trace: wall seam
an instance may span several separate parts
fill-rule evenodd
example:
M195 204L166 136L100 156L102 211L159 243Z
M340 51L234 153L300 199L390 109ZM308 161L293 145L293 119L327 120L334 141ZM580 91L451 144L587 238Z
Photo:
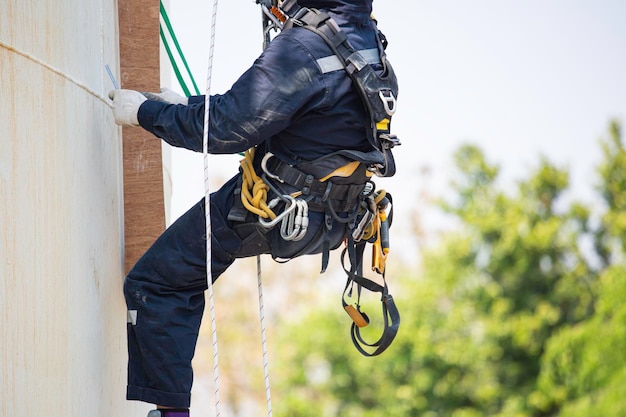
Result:
M79 87L98 99L111 108L113 106L109 100L80 81L79 81L57 68L26 52L0 41L0 46L25 58L47 69Z

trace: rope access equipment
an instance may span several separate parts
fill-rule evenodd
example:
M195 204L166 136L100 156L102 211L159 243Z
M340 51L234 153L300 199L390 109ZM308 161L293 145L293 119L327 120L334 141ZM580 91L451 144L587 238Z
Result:
M205 231L207 238L206 266L211 324L214 361L213 373L214 377L214 401L216 412L216 417L220 417L221 413L220 408L219 373L219 368L217 334L216 319L211 262L211 239L212 235L211 230L210 207L209 164L209 153L208 144L210 120L210 92L212 76L212 70L215 40L215 31L218 0L213 0L212 15L210 30L210 35L206 90L205 97L205 106L203 132L203 149L204 171L205 199L205 219L206 227Z
M217 334L211 271L211 255L210 194L208 178L208 142L209 110L210 91L217 5L217 0L215 0L212 9L211 39L207 75L207 87L205 99L205 114L203 134L203 143L205 187L206 232L207 238L207 269L209 300L214 360L214 394L216 417L220 416L219 376ZM254 156L254 147L243 154L244 158L241 162L241 167L246 177L245 183L250 186L245 194L246 207L259 215L259 220L264 218L277 219L271 209L275 203L265 204L269 187L256 174L252 168L252 160ZM268 416L272 417L272 411L266 338L264 320L264 308L260 257L257 255L257 275L259 299L259 309L261 328L265 387L268 412ZM160 8L161 17L183 63L196 94L200 93L174 32L164 7L161 1ZM161 25L160 34L177 79L186 96L190 96L190 89L186 84ZM279 220L286 216L290 213L282 213ZM268 32L264 30L264 36ZM244 199L242 195L242 203Z
M327 205L315 208L326 213L327 225L331 218L348 225L349 231L341 258L342 265L348 277L342 300L343 307L353 320L351 331L352 341L359 352L366 356L374 356L383 352L395 338L400 324L400 316L385 280L385 266L389 248L389 230L393 215L392 196L383 190L376 191L371 179L365 186L336 184L331 179L335 177L349 177L362 165L367 166L368 174L386 177L395 175L395 164L391 149L401 143L390 130L391 117L395 113L398 88L396 76L384 53L387 43L386 38L379 31L379 38L382 48L373 55L383 66L383 75L379 75L370 64L371 51L356 51L349 42L345 34L328 14L318 10L300 7L295 0L257 0L263 11L264 48L271 42L271 33L295 26L303 27L319 35L328 45L352 80L367 110L370 120L370 128L366 135L376 151L368 153L353 151L340 152L336 159L348 162L319 179L279 160L273 160L271 152L264 155L261 166L263 173L260 177L244 168L244 181L248 190L241 190L242 203L248 208L250 197L259 205L250 210L255 213L260 207L259 222L265 228L275 227L281 221L281 236L285 239L300 239L306 232L308 204L301 196L316 195ZM369 324L369 319L360 307L361 288L380 293L384 328L379 339L372 343L365 341L359 330ZM381 285L363 276L363 253L367 243L372 243L372 270L383 277ZM355 197L360 201L359 207L346 218L341 218L335 213L343 207L333 207L332 201L353 202ZM262 181L279 196L266 205L262 198L256 200L257 178ZM301 191L285 195L274 186L274 182L290 185ZM272 210L281 199L285 204L283 213L276 215ZM329 254L326 246L322 258L322 273L326 268ZM357 303L351 304L345 299L351 297L356 287ZM250 151L241 165L252 166ZM347 254L351 266L346 267L345 258Z

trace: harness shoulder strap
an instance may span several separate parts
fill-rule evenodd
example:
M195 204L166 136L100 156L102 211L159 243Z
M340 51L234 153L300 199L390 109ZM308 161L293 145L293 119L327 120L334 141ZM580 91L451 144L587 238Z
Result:
M385 162L383 169L376 169L376 174L383 177L393 176L395 172L395 163L391 150L395 146L401 143L390 131L391 118L396 109L396 99L398 92L398 86L397 79L382 47L378 51L380 61L384 68L382 75L378 74L370 64L369 52L355 50L350 43L346 35L332 18L326 13L317 9L299 8L290 20L290 24L294 24L307 29L319 35L331 49L341 63L352 80L368 112L370 120L370 128L367 133L369 141L374 148L383 153Z

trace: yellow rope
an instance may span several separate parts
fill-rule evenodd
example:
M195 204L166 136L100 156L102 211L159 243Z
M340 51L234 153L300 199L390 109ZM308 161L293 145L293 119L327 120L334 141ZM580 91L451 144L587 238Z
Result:
M241 199L244 206L251 212L265 219L269 218L273 220L277 215L267 206L267 198L269 190L269 186L256 173L253 166L253 161L255 148L251 148L245 152L244 157L239 163L242 169L242 186Z

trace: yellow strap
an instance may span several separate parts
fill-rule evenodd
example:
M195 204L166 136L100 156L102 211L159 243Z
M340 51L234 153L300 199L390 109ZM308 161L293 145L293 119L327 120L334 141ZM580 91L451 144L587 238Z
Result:
M385 118L380 121L377 122L376 125L377 130L382 131L388 131L389 129L390 120L386 118Z
M336 169L332 172L319 180L321 182L323 182L334 176L344 177L348 177L354 173L361 163L357 161L353 161Z
M369 323L365 316L353 306L351 305L347 305L343 307L347 313L348 313L356 325L361 328L366 327Z
M378 230L377 232L376 239L372 246L372 270L380 274L384 273L387 257L389 252L389 248L383 248L381 241L380 228L380 219L377 219L376 222Z

